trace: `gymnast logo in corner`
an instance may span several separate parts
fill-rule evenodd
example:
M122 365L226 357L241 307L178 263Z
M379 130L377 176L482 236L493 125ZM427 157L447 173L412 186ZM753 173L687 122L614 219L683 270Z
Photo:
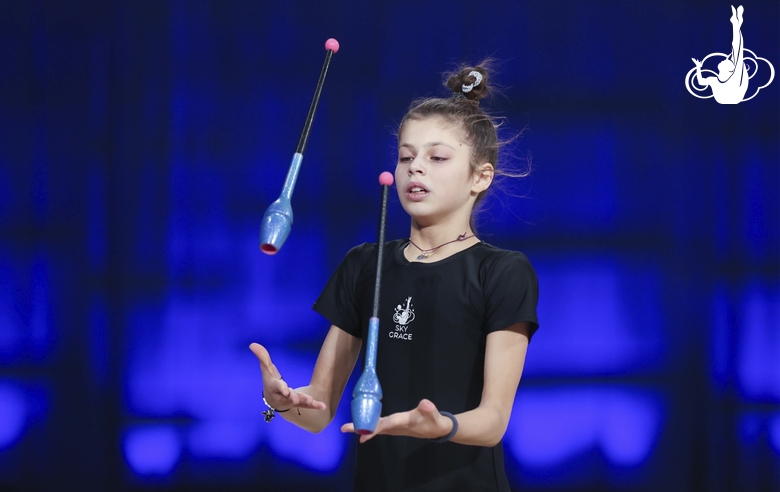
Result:
M405 307L400 304L396 306L395 311L392 318L395 324L395 331L389 332L389 337L399 339L412 341L412 333L408 332L409 324L414 320L415 316L411 301L412 297L408 297L405 301Z
M687 90L696 97L705 99L713 96L719 104L735 104L752 99L763 88L769 85L774 77L774 68L769 61L756 55L750 50L744 47L744 42L741 31L744 9L741 5L735 10L732 5L732 15L730 19L732 26L732 50L730 54L716 53L709 54L702 60L692 59L695 65L686 75L685 82ZM763 85L758 85L759 81L754 82L755 90L746 98L750 81L759 71L759 61L764 62L768 68L768 79ZM713 58L713 62L721 60L717 65L718 73L702 67L709 58ZM703 96L695 93L694 91L706 93L708 86L713 93ZM715 75L705 77L701 73ZM760 79L767 80L764 74Z

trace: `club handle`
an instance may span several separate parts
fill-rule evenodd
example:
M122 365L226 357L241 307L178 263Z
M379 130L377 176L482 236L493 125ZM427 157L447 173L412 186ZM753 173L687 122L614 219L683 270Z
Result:
M372 316L376 319L378 316L381 279L381 274L383 254L385 239L385 235L387 212L387 206L389 190L389 185L382 185L382 197L379 222L377 246L377 267L375 281L375 285Z
M280 196L280 199L285 199L289 201L292 197L293 192L301 166L304 154L296 152L293 156L288 173L285 180Z
M322 91L329 66L331 60L334 52L332 49L327 49L325 58L310 107L307 116L305 120L303 129L295 152L302 155L305 150Z

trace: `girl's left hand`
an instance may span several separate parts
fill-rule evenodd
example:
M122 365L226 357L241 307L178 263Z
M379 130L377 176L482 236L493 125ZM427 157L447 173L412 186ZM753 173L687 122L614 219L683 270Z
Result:
M440 414L434 404L429 400L423 399L416 408L410 411L397 413L380 418L374 433L360 436L360 443L364 443L376 435L383 434L401 436L407 436L425 439L433 439L445 436L452 430L452 420ZM345 433L354 432L354 423L348 423L341 426L341 431Z

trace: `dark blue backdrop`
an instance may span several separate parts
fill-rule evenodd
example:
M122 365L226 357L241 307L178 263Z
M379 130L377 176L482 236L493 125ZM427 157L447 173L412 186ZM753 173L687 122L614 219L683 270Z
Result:
M441 71L491 54L502 61L498 78L506 90L488 106L508 119L507 136L528 127L512 153L532 157L533 174L495 195L480 227L483 240L527 253L541 278L540 330L533 340L505 443L508 472L516 490L772 490L780 479L780 79L741 105L725 106L689 95L684 80L694 58L731 50L730 8L727 2L338 2L179 2L3 2L0 6L0 490L349 490L356 442L333 426L316 436L282 422L262 423L259 371L247 344L262 341L292 385L306 384L327 325L309 307L349 247L374 239L379 195L376 176L395 165L394 128L414 96L441 94ZM293 200L296 221L289 241L275 258L259 253L258 232L263 210L279 193L322 62L324 40L333 35L342 43L329 74ZM743 29L745 46L780 69L780 3L746 2ZM390 211L389 238L407 236L409 220L394 198ZM336 424L349 420L347 405L341 404ZM764 65L753 81L769 79Z

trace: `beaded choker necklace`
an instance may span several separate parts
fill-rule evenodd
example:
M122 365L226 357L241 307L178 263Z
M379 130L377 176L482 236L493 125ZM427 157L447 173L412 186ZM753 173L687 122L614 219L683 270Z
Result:
M467 232L462 233L464 234L458 236L456 239L442 244L436 247L427 250L423 249L418 246L409 238L410 243L422 252L416 259L421 260L425 259L440 248L448 244L449 244L466 240L475 236L474 234L467 236Z

